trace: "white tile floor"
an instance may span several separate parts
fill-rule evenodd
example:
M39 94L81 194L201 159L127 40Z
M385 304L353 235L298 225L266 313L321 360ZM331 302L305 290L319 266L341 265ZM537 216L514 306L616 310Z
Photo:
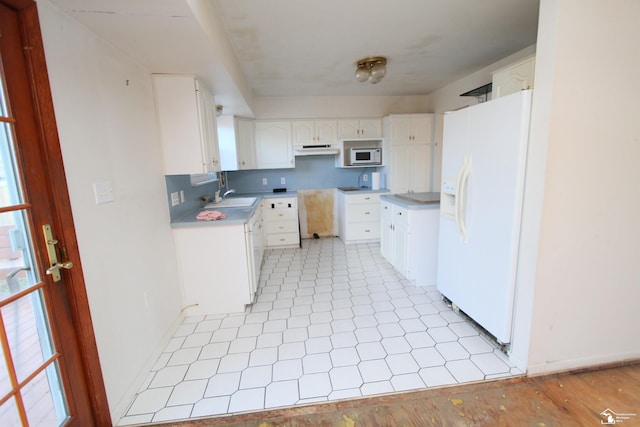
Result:
M521 374L500 350L462 317L445 305L436 289L409 286L381 256L379 244L359 244L346 246L336 238L303 241L303 248L267 250L256 303L241 314L216 315L187 318L172 339L118 425L146 423L232 413L467 382Z

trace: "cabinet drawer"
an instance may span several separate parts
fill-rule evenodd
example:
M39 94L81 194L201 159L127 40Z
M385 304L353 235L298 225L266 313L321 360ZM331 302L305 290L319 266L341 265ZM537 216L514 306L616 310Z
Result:
M347 214L347 220L349 223L354 222L361 222L378 221L379 223L380 217L380 208L379 204L360 204L356 205L349 206Z
M265 198L265 209L276 209L285 208L297 210L297 198L286 197L282 198Z
M381 230L380 222L369 222L365 223L351 224L348 226L347 237L348 240L363 240L378 239L380 238Z
M286 233L293 232L298 233L299 230L297 221L286 220L284 221L271 221L267 222L266 229L267 233L270 234Z
M346 198L348 205L362 203L375 203L379 202L380 198L380 194L376 193L365 193L361 194L349 194Z
M268 222L271 221L293 220L297 221L298 216L297 209L291 208L286 208L278 209L280 208L273 209L267 208L266 215Z
M267 246L293 245L299 244L299 235L296 229L296 233L291 233L267 234Z

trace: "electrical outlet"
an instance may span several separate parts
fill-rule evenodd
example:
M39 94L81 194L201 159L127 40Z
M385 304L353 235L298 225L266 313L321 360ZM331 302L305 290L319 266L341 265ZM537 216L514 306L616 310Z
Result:
M363 181L366 182L368 181L368 176L369 175L365 174L363 176Z
M267 185L267 178L262 178L262 185Z
M185 201L185 199L184 190L180 190L180 203L184 203Z
M180 205L180 197L178 192L174 192L172 193L171 194L171 206L173 207L178 205L179 203Z
M281 177L281 181L280 179L281 185L285 185L286 183L285 177Z

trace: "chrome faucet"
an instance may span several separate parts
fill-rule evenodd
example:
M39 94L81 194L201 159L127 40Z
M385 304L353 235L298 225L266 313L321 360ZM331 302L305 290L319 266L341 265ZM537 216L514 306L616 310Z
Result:
M236 192L235 191L234 189L230 189L224 193L222 197L223 198L224 198L228 195Z

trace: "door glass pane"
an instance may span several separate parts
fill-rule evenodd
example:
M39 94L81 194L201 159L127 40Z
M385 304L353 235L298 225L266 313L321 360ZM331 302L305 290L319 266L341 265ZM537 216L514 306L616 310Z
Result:
M38 289L7 305L2 308L2 314L10 350L18 381L22 382L53 355L51 339L46 317L42 309L43 304L41 298L42 290Z
M41 372L23 388L22 394L27 415L30 426L59 426L66 417L66 411L62 391L60 387L59 377L56 362L48 366L46 370Z
M5 356L2 346L0 346L0 357L3 363L0 363L0 399L6 395L11 391L12 387L11 382L6 364L4 362L6 360L4 356ZM5 425L1 423L2 417L0 415L0 425Z
M0 425L9 427L21 426L18 412L15 400L16 399L12 397L0 407Z
M16 173L14 149L13 126L11 123L3 122L0 127L0 207L11 206L21 204L23 199L20 182L17 178Z
M35 265L30 261L32 258L31 253L32 253L29 236L29 232L24 211L14 211L0 214L0 301L37 283L39 278L38 272L34 270Z

